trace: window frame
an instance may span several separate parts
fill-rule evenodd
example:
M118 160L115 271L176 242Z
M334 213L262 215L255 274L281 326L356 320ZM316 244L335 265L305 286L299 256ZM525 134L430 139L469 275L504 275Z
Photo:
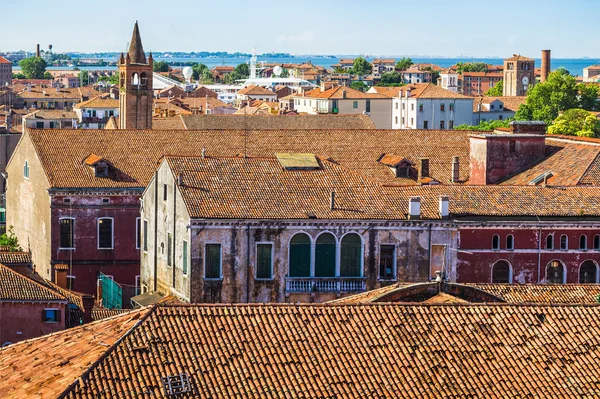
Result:
M569 248L568 240L568 236L566 234L562 234L560 238L560 241L559 246L561 251L567 251ZM563 245L563 237L565 240L565 244L563 248Z
M27 161L26 159L23 167L23 171L24 171L23 175L25 179L29 180L30 176L29 169L28 159Z
M136 217L136 249L140 249L141 247L141 238L142 240L141 233L141 217Z
M599 268L597 263L590 259L587 259L580 263L578 270L578 283L581 284L598 284L599 280ZM581 280L581 270L584 265L586 262L590 262L594 267L594 273L595 281L591 283L583 283Z
M493 284L512 284L513 282L513 269L511 263L504 259L499 259L492 264L491 271L490 282ZM494 281L494 268L501 262L505 263L508 267L508 279L507 283L499 283Z
M148 220L144 218L142 227L143 229L143 252L147 253L148 249Z
M204 255L203 253L204 274L203 278L206 280L218 281L223 279L223 247L222 243L218 242L209 241L204 243ZM207 245L219 245L220 252L219 261L219 273L220 277L206 277L207 267Z
M349 231L341 236L339 239L334 235L334 237L337 241L336 246L339 247L339 251L336 250L336 255L340 258L335 261L339 264L339 269L336 278L360 278L364 277L364 240L362 236L358 232L354 231ZM358 266L359 276L342 276L343 250L343 241L346 237L352 235L357 236L360 242L360 250L358 255L358 259L359 263Z
M255 243L255 267L254 276L256 280L274 280L274 242L268 241L260 241ZM270 277L258 277L258 245L271 245L270 270Z
M546 237L545 245L545 249L548 250L555 250L554 237L555 239L554 234L548 234ZM548 241L549 237L551 240L551 245L549 248L548 244Z
M579 250L586 251L587 251L588 247L588 242L587 235L583 234L579 236ZM582 248L582 238L583 240L584 245Z
M492 243L491 247L493 251L499 251L500 249L500 235L498 234L494 234L492 238ZM494 241L497 240L496 242Z
M75 250L75 217L67 216L63 216L65 217L59 217L59 250ZM71 220L72 225L71 226L71 242L72 246L70 247L62 247L62 242L61 221L64 220L68 220L66 219Z
M44 308L43 311L43 315L44 319L43 323L46 324L56 324L60 323L60 318L61 320L60 313L60 309L58 308ZM46 320L46 312L48 311L52 311L56 312L55 315L54 321L50 321Z
M97 218L97 249L100 250L114 250L114 234L115 228L114 223L114 219L115 218L106 216L107 217L101 217ZM100 221L103 220L111 220L111 247L100 247Z
M397 245L394 243L380 243L379 248L379 253L378 276L378 280L383 281L397 281ZM381 276L382 247L393 247L392 264L392 277L389 278Z
M515 242L514 235L512 234L508 234L506 237L506 249L512 251L515 249ZM511 244L509 248L509 245L509 237L511 240Z
M600 234L595 234L593 240L593 250L597 250L596 251L600 250Z
M188 240L182 240L182 274L185 276L189 275L188 274L189 264L188 259L189 261L189 249Z

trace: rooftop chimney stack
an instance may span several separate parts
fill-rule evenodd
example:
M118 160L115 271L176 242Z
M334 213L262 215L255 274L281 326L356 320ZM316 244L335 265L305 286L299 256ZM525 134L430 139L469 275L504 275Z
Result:
M36 57L39 57L37 58L41 57L40 46L40 44L37 44L36 47Z
M459 180L459 157L457 156L453 156L452 161L452 169L451 182L456 184Z
M551 69L551 50L542 50L541 65L541 75L540 79L541 83L546 81Z
M420 180L426 177L429 177L429 159L427 158L421 158L420 161L420 165L418 173L418 179Z
M421 202L420 204L421 198L419 197L410 197L409 202L409 215L408 213L409 220L416 220L420 219L421 207Z
M441 218L442 216L442 219L447 219L449 216L449 197L447 196L440 196L439 199L439 213Z
M332 210L332 212L335 208L335 191L331 191L330 196L330 210Z

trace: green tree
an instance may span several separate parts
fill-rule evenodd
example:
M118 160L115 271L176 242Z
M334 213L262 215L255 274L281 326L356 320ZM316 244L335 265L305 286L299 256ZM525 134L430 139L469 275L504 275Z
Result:
M372 66L365 58L361 57L357 57L354 61L354 62L351 73L362 76L367 75L372 73Z
M115 85L119 84L119 73L115 73L109 77L109 83L113 85Z
M23 251L23 250L18 241L17 237L14 233L14 229L12 225L8 227L8 232L0 235L0 246L4 246L8 247L10 252L19 252Z
M456 65L458 73L460 74L464 72L487 72L487 66L485 63L481 62L460 62L456 64Z
M235 67L234 72L235 73L239 76L238 79L245 79L249 77L250 75L250 70L248 64L244 63L240 63L242 64L239 64Z
M396 63L396 69L401 71L410 68L413 64L413 62L411 58L407 57L404 57Z
M15 79L26 79L27 77L26 78L25 74L18 72L20 73L13 73L12 78Z
M369 88L364 82L360 81L355 81L350 84L350 88L361 91L362 92L366 92Z
M208 68L205 64L199 63L195 63L197 64L192 65L193 75L192 73L192 78L195 80L199 80L201 75L202 77L204 73L204 71L208 70Z
M47 65L44 59L40 57L30 57L18 62L23 74L28 78L26 79L43 79L45 74Z
M88 71L84 70L80 72L79 75L80 86L87 86L89 83L89 75Z
M496 97L504 95L503 94L503 80L500 80L491 88L484 94L487 96L492 96Z
M474 125L462 124L454 127L455 130L461 130L484 131L492 131L497 128L508 128L509 124L512 119L508 119L504 120L481 121L479 125Z
M169 66L167 62L163 61L158 61L153 63L153 71L156 72L169 72Z
M600 121L591 113L583 109L578 108L574 108L566 111L555 119L551 126L548 127L548 134L573 135L584 137L598 137L600 132Z
M387 72L382 74L381 79L381 84L384 85L394 84L398 84L402 82L402 77L400 73L393 71L389 72Z
M580 107L586 110L591 111L598 111L598 100L600 97L600 90L597 85L591 84L580 83L577 87L579 94L579 103Z
M211 71L207 68L208 69L203 70L202 74L199 78L200 82L203 84L210 84L214 83L214 78Z
M287 68L283 68L282 71L282 73L280 75L281 78L285 78L289 77L289 72Z
M333 71L333 73L340 74L344 74L349 72L345 70L346 69L340 67L336 67Z
M538 120L543 121L549 124L558 117L559 113L574 108L584 108L579 95L580 85L577 84L575 77L571 76L565 68L560 68L550 74L545 82L537 84L528 90L526 103L521 105L515 116L517 120ZM590 106L587 96L591 93L586 92L585 107Z

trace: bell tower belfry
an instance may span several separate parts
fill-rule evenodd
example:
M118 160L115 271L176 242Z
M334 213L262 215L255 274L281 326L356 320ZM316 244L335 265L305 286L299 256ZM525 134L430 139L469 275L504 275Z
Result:
M119 129L152 129L153 87L153 58L151 52L147 60L144 52L140 35L137 21L136 21L128 53L126 54L121 53L118 65L119 73L119 98L120 102L119 125Z

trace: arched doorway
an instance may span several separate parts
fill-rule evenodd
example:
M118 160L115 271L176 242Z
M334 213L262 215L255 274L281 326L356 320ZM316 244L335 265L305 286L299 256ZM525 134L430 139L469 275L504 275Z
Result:
M340 275L342 277L361 277L362 261L362 241L359 235L354 233L345 235L342 239L341 244Z
M547 264L546 271L546 283L562 284L565 283L565 267L561 261L553 260Z
M598 283L597 276L598 272L597 270L597 266L594 262L590 260L586 260L580 265L579 274L579 283Z
M310 277L311 244L311 241L308 235L304 233L299 233L294 235L290 242L289 265L289 277Z
M508 262L502 260L495 263L492 267L492 283L511 283L512 278L511 273L511 268Z

